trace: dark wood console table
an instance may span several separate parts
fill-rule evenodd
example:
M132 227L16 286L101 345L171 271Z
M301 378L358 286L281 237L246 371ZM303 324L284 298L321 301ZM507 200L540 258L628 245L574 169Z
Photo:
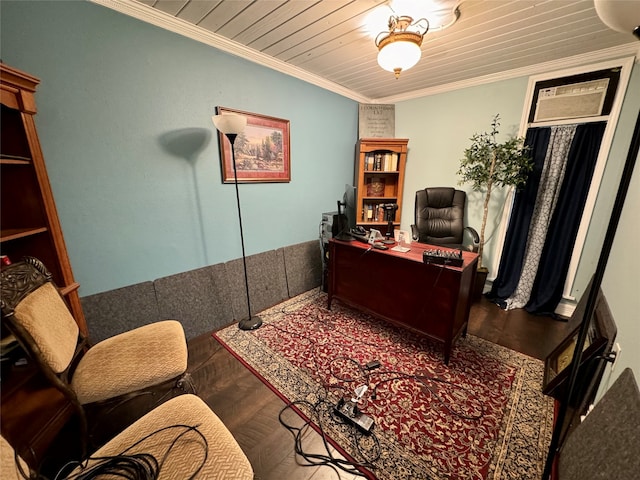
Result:
M423 263L423 250L437 248L445 248L416 243L412 243L409 252L404 253L370 248L367 244L358 241L348 242L330 239L328 309L335 298L396 325L444 343L444 363L448 364L453 343L461 334L465 335L472 301L471 294L478 258L477 253L463 252L464 264L460 267Z

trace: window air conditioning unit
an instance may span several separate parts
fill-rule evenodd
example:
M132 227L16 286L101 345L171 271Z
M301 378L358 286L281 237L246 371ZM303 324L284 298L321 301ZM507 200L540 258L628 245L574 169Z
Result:
M584 117L593 117L601 115L609 81L608 79L597 80L540 89L534 116L534 123Z

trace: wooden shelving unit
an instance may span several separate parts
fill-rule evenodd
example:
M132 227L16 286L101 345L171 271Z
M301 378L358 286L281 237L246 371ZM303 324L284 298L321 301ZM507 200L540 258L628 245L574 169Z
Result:
M402 210L402 199L408 144L408 139L384 138L359 139L356 149L355 173L354 178L356 189L356 224L367 229L374 228L380 230L382 234L386 233L388 224L383 205L388 204L394 204L398 206L393 219L394 228L399 227Z
M80 329L86 336L87 328L78 293L79 285L74 279L63 236L34 120L36 112L35 93L39 80L30 75L0 63L0 95L1 121L0 158L0 252L14 262L21 260L23 256L33 256L42 261L50 271ZM31 359L26 358L26 364L15 362L26 354L18 347L8 353L2 364L1 434L32 467L36 468L56 436L72 416L72 407L61 393L50 384ZM8 333L2 328L3 338Z
M0 153L1 185L0 248L2 255L7 255L11 261L17 261L26 256L33 256L41 260L51 272L55 282L61 290L80 329L87 335L87 328L78 293L79 284L75 281L68 256L36 129L34 117L37 112L35 101L35 91L39 82L37 78L0 63L0 76L1 130Z

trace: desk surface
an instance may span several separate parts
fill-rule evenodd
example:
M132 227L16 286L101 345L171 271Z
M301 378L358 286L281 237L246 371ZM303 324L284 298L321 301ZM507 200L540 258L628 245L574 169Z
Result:
M429 250L439 250L453 252L457 250L451 248L414 242L410 244L408 252L402 252L391 250L395 245L388 245L388 250L379 250L366 243L355 240L351 242L334 239L329 240L338 244L347 245L367 251L370 250L373 252L396 257L415 262L423 263L423 252ZM436 266L462 271L477 261L478 255L479 254L462 250L463 264L460 268L449 265L438 265Z
M471 293L478 257L476 253L463 251L463 266L457 266L423 263L423 251L431 249L452 250L431 245L412 243L408 252L374 249L369 245L358 241L348 242L330 239L328 308L334 298L402 327L444 343L444 361L448 363L452 345L459 335L465 334L471 302Z

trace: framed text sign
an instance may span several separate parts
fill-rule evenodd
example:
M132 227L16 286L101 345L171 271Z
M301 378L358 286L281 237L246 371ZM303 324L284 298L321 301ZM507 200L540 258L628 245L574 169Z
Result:
M359 104L359 138L395 138L395 105L375 104Z

